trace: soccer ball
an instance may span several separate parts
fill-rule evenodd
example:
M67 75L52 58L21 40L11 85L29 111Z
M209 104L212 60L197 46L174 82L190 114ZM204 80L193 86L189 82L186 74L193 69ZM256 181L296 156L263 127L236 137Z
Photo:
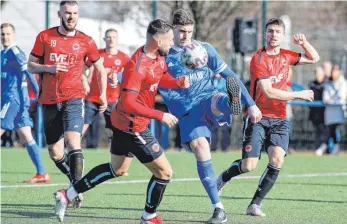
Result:
M204 46L197 42L192 42L184 46L183 51L181 55L181 59L183 63L187 68L192 70L199 69L203 67L207 64L208 60L208 55L206 50Z

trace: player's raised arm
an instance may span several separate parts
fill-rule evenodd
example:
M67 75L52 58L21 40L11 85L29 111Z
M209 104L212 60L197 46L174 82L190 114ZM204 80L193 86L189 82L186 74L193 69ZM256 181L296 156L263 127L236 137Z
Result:
M300 45L303 49L305 53L306 54L302 55L300 59L298 64L313 64L317 63L320 59L320 57L318 53L314 47L308 42L304 34L300 33L293 35L293 40L294 44Z
M101 104L99 108L99 112L102 113L106 110L107 106L106 92L107 84L107 76L106 71L101 60L99 58L97 61L93 63L93 64L95 68L98 72L96 73L97 75L98 85L99 87Z

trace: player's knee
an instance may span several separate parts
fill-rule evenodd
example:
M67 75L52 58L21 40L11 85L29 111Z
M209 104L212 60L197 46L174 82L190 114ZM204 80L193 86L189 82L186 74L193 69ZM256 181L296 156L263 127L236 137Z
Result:
M281 168L284 162L284 157L274 157L270 159L269 163L273 166L277 168Z
M258 161L259 160L251 158L253 159L246 159L242 160L241 166L242 170L242 172L246 173L254 170L257 168Z
M52 160L54 161L58 161L62 159L64 155L64 152L60 152L61 150L56 146L48 146L49 155Z
M161 170L158 172L158 176L155 177L165 180L170 180L172 178L173 174L173 170L171 168L168 168Z

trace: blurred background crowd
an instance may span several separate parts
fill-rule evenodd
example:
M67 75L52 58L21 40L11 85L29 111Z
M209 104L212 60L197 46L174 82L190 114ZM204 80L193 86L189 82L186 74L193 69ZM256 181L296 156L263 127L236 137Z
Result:
M252 55L257 49L263 46L263 25L267 18L280 17L286 22L286 48L297 50L291 43L292 33L304 33L309 41L315 46L321 57L319 65L294 68L291 72L292 81L288 81L288 91L295 91L311 88L314 92L315 101L311 103L300 101L291 101L288 106L288 117L291 122L291 140L290 145L291 151L298 150L314 150L317 155L322 155L326 153L334 155L343 150L347 150L347 108L347 83L346 79L347 57L347 2L339 1L313 2L304 1L300 2L274 2L260 1L256 2L238 1L229 2L205 1L139 1L135 2L123 1L82 1L80 5L80 19L76 28L93 37L99 48L105 47L103 37L105 30L115 28L118 32L117 44L119 49L131 55L135 49L144 43L146 26L151 19L157 17L171 20L171 13L178 8L186 8L193 13L196 23L194 35L196 39L209 42L216 47L224 59L245 83L249 85L249 62ZM37 34L46 28L59 25L57 14L59 2L51 1L1 1L1 21L12 23L16 28L17 39L16 43L29 55ZM232 126L214 127L211 148L214 152L218 150L224 151L240 149L242 142L242 116L234 116ZM84 137L85 148L107 148L109 143L102 114L90 126ZM151 129L164 148L170 150L181 150L178 127L170 129L158 122L152 120ZM36 118L40 112L37 108L36 96L31 91L30 96L32 100L30 111L36 125L33 133L42 140L36 142L44 146L41 124ZM2 147L19 147L15 132L8 131L1 138ZM217 74L213 78L213 83L219 90L226 91L225 80ZM156 108L164 111L168 111L159 94L156 99Z

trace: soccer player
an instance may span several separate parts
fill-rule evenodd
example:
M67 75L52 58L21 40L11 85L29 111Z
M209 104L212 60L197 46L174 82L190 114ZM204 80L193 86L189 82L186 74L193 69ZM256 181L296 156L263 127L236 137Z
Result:
M255 123L261 119L261 113L250 96L241 81L237 79L235 75L219 55L214 47L207 43L192 40L192 36L195 22L192 15L185 10L179 9L173 13L174 37L175 44L172 48L166 58L169 72L174 78L178 78L185 74L189 77L190 84L190 88L187 90L174 89L159 89L169 110L173 114L179 119L179 124L182 144L192 150L195 155L197 162L197 168L200 179L209 197L214 208L213 214L207 223L223 223L227 222L227 217L223 205L220 201L216 184L216 177L213 169L210 150L211 130L211 122L220 125L226 124L230 126L232 114L241 114L241 96L248 109L248 111ZM181 55L184 46L194 44L194 42L198 42L206 48L208 55L208 64L200 69L194 70L190 70L185 67L181 60ZM219 74L226 79L227 87L227 93L218 91L212 84L212 74Z
M39 87L34 75L30 74L27 69L27 60L24 52L14 43L15 39L15 29L13 25L9 23L3 23L1 26L1 42L4 48L1 52L1 111L0 115L1 119L1 137L6 130L16 130L19 136L20 140L25 146L32 161L36 168L36 176L24 181L26 183L46 183L50 181L50 177L47 173L41 157L41 151L33 138L31 130L33 123L29 115L30 100L29 98L26 78L28 78L36 93L39 91Z
M108 131L108 136L111 141L112 137L112 126L110 117L112 110L115 106L119 98L120 88L121 74L125 65L129 60L129 56L125 53L117 49L118 39L118 31L113 28L106 30L104 40L106 44L106 49L100 49L99 52L101 58L105 69L107 74L107 79L108 81L106 95L108 105L106 110L104 111L105 125ZM90 75L86 81L86 76L83 76L84 80L83 81L85 91L87 95L85 99L86 108L84 122L84 126L82 132L82 136L86 132L89 126L95 119L99 113L100 102L99 95L99 90L97 80L97 72L92 65L92 64L89 60L85 63L89 68ZM133 156L132 154L128 154L123 166L129 167ZM127 172L124 174L127 175Z
M317 52L306 39L303 34L294 34L294 44L300 45L304 49L304 54L297 53L280 47L281 42L285 34L285 26L282 20L275 18L268 21L266 25L265 37L266 39L266 46L258 50L252 58L250 66L251 77L251 94L263 115L261 121L255 124L249 123L247 118L244 125L244 137L242 154L242 158L233 162L229 168L220 175L217 182L218 190L221 191L224 186L230 179L243 173L250 172L256 168L261 155L261 150L264 146L268 155L269 163L265 171L259 181L258 187L251 202L246 211L246 215L261 216L265 216L260 207L263 199L273 186L278 176L288 150L289 138L289 123L286 117L286 105L288 100L299 99L313 101L313 91L309 90L305 90L298 92L287 92L288 75L291 65L306 64L311 64L315 63L319 60L319 56Z
M153 109L158 86L165 88L185 88L189 87L188 77L183 76L178 79L174 79L168 74L164 56L167 55L169 50L173 44L173 35L172 26L165 21L160 19L156 19L150 23L147 29L146 44L138 49L132 56L130 61L124 68L120 99L116 106L113 110L111 116L111 120L114 127L111 148L111 163L102 164L94 168L79 181L67 190L60 190L55 193L56 203L56 214L59 220L63 221L64 216L68 203L76 197L78 193L82 193L109 179L121 176L124 171L122 167L126 155L130 152L134 154L139 160L143 164L150 170L153 175L148 184L145 207L140 220L141 224L159 224L163 223L162 219L156 214L156 210L161 202L164 192L172 176L172 169L170 164L165 155L163 150L158 141L152 134L148 127L150 122L150 118L158 120L170 127L174 126L178 121L176 117L169 113L164 113L158 110Z
M75 29L79 16L79 9L76 1L61 1L58 15L61 20L60 26L43 31L37 36L35 44L29 58L28 68L30 72L40 74L41 86L39 97L39 101L43 106L44 130L50 156L62 173L68 176L71 182L75 182L83 176L84 159L81 148L81 135L84 122L84 91L81 79L82 71L84 67L86 56L91 61L98 72L97 75L100 92L100 104L99 111L104 112L107 106L106 93L106 74L96 45L93 39L85 34ZM69 151L67 156L64 152L64 141ZM76 200L75 206L79 207L82 204Z

